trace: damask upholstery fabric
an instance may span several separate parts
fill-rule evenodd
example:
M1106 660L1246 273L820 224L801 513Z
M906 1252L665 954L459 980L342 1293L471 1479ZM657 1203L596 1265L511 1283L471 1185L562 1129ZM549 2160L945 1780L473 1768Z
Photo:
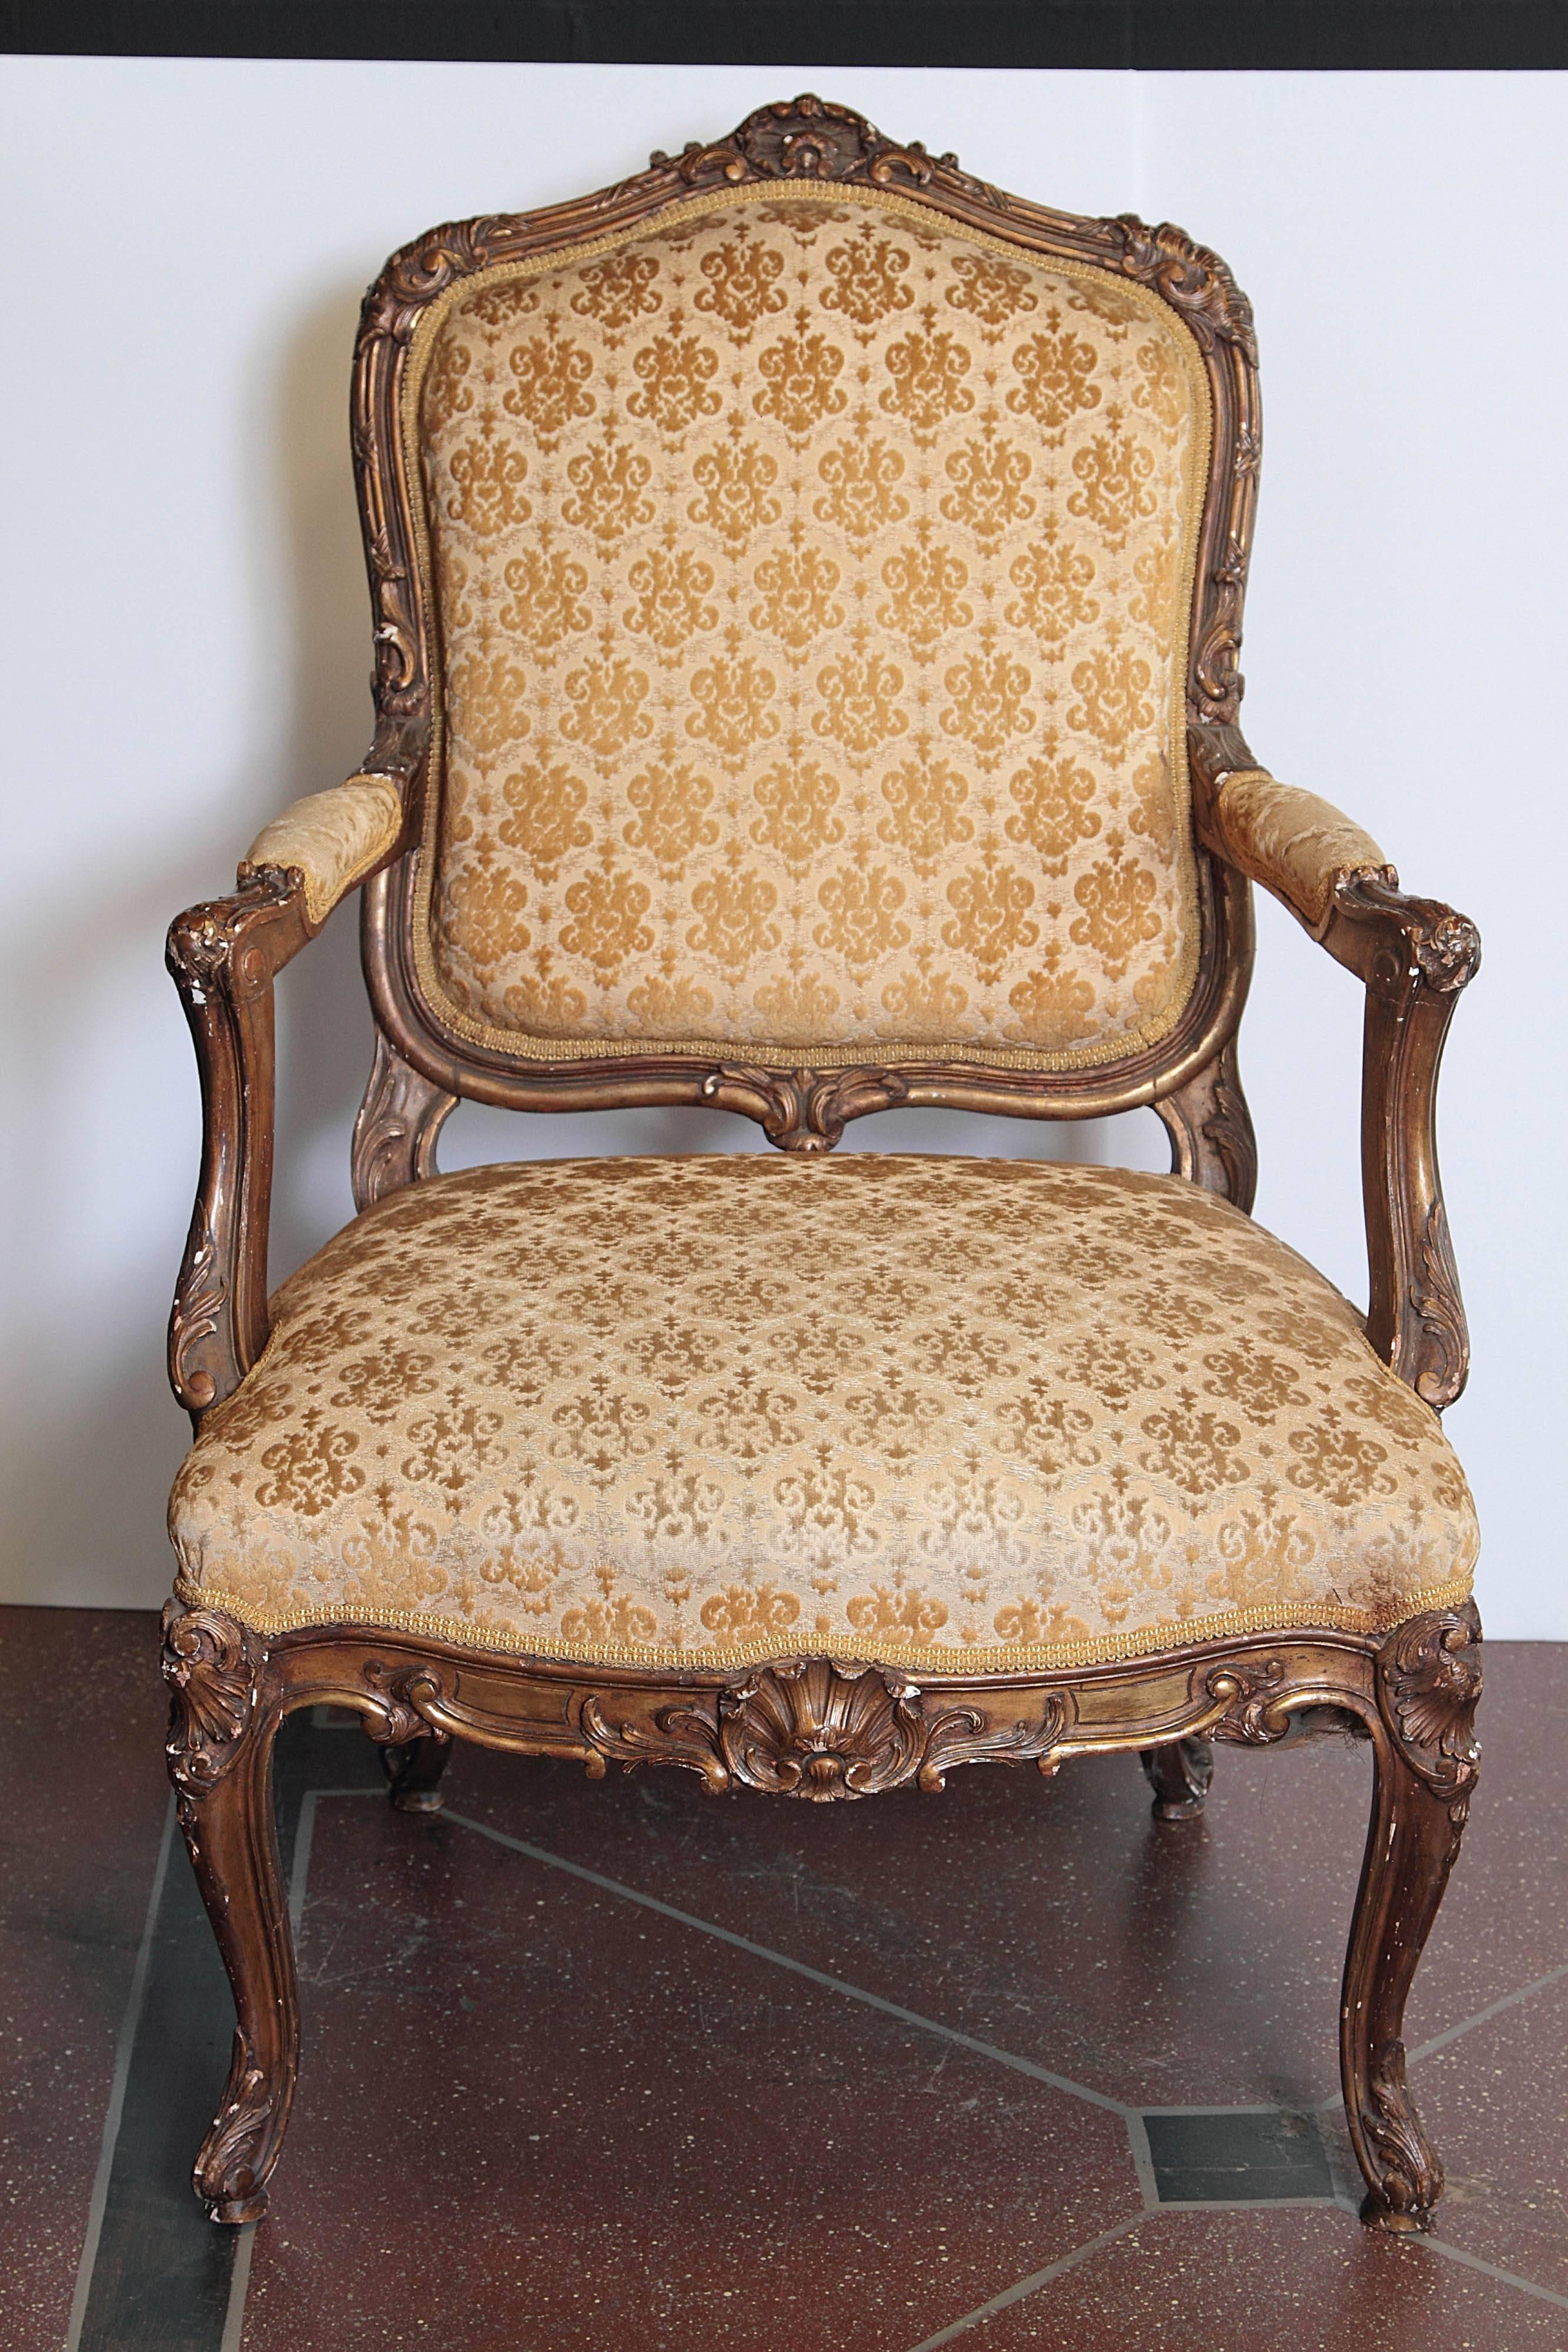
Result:
M348 888L370 872L396 843L402 825L402 802L396 786L385 777L360 774L340 786L297 800L256 835L244 864L301 869L308 920L319 926Z
M826 1161L748 1155L507 1165L434 1180L392 1196L338 1236L277 1294L270 1345L232 1398L209 1414L176 1482L170 1512L182 1586L269 1631L341 1620L405 1626L508 1651L604 1661L740 1663L806 1651L957 1672L1084 1663L1241 1630L1312 1625L1370 1632L1468 1593L1478 1538L1469 1491L1436 1417L1373 1354L1353 1307L1300 1257L1233 1208L1176 1179L1060 1164L852 1155Z
M458 1031L520 1053L604 1052L630 1039L899 1058L942 1046L1046 1068L1116 1058L1168 1032L1190 993L1198 946L1182 699L1196 545L1209 446L1208 386L1196 342L1167 306L1144 287L979 235L894 194L784 184L695 198L619 238L481 273L432 308L415 342L407 417L423 453L425 519L444 645L444 782L426 862L423 982Z
M1217 796L1216 815L1226 849L1237 867L1285 899L1317 936L1322 937L1332 915L1335 883L1351 873L1370 870L1393 875L1395 871L1373 837L1327 801L1301 789L1282 783L1264 771L1234 773L1225 779Z

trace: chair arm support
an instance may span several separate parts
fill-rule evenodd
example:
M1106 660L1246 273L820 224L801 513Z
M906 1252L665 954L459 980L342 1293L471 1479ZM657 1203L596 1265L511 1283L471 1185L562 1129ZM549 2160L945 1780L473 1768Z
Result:
M1436 1132L1437 1087L1442 1051L1458 997L1480 965L1480 940L1475 924L1443 903L1404 896L1396 882L1363 871L1340 879L1322 942L1330 954L1362 978L1365 985L1362 1098L1363 1186L1369 1272L1368 1339L1380 1356L1437 1412L1457 1400L1467 1381L1469 1353L1468 1328L1442 1195Z
M1362 978L1365 988L1362 1099L1363 1188L1369 1272L1368 1338L1376 1351L1425 1402L1439 1412L1461 1394L1469 1367L1468 1330L1443 1202L1436 1141L1436 1092L1442 1049L1459 992L1479 970L1481 944L1474 923L1443 904L1402 894L1396 871L1370 835L1316 796L1283 784L1252 765L1238 736L1194 745L1201 836L1222 858L1279 896L1332 957Z
M232 1393L265 1348L268 1334L267 1264L275 1113L274 978L315 935L338 900L402 844L403 801L392 779L366 776L298 803L257 836L232 895L186 910L170 927L166 953L195 1045L204 1102L201 1173L169 1326L168 1361L171 1385L194 1419Z

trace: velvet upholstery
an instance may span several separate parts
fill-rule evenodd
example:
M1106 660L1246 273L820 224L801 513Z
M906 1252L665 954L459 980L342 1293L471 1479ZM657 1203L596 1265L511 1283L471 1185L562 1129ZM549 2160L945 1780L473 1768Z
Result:
M1261 770L1227 775L1216 797L1216 822L1230 862L1287 902L1316 937L1322 938L1332 915L1335 883L1352 873L1373 870L1396 882L1397 875L1373 837L1327 801L1302 789L1285 784Z
M784 183L692 198L632 232L477 273L430 307L416 335L404 413L440 627L443 705L423 882L421 985L457 1033L510 1052L570 1055L655 1040L896 1059L943 1048L1051 1068L1116 1059L1168 1033L1190 995L1198 948L1183 698L1197 538L1210 444L1209 394L1196 341L1155 292L1082 264L1037 258L882 190Z
M441 1177L392 1196L336 1237L278 1293L270 1345L233 1397L208 1415L175 1485L171 1521L185 1597L214 1601L266 1631L343 1620L418 1626L478 1645L601 1661L745 1661L805 1650L958 1671L1143 1654L1227 1631L1310 1625L1370 1632L1467 1594L1477 1540L1469 1494L1437 1418L1373 1354L1352 1307L1299 1256L1234 1209L1178 1179L1050 1163L851 1155L827 1161L758 1155L519 1164Z
M370 873L395 845L402 826L402 803L396 786L383 776L358 775L339 787L299 799L265 826L253 842L242 866L297 867L303 876L307 914L312 925L319 925L346 891Z

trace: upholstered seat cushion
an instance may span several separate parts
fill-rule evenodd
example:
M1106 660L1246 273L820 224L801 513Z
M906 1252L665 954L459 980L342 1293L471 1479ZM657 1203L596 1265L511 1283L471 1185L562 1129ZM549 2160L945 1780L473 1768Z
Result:
M1478 1534L1466 1482L1434 1416L1370 1351L1355 1310L1304 1261L1241 1213L1178 1180L1084 1166L854 1154L825 1160L750 1156L524 1163L443 1177L394 1195L336 1237L277 1294L270 1345L235 1395L209 1416L176 1481L171 1521L183 1586L267 1631L340 1620L413 1627L490 1648L605 1661L744 1662L805 1650L956 1671L1081 1663L1242 1630L1309 1624L1370 1632L1468 1593Z

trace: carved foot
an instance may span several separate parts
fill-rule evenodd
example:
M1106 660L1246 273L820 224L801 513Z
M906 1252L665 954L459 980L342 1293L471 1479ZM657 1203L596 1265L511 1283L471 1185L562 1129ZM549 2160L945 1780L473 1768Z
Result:
M1380 2171L1363 2201L1359 2215L1364 2224L1396 2234L1419 2233L1432 2229L1433 2210L1444 2189L1442 2164L1423 2126L1406 2082L1405 2043L1397 2040L1375 2045L1369 2053L1362 2118L1369 2148Z
M1422 2125L1407 2084L1402 2031L1406 1999L1458 1853L1479 1762L1472 1722L1481 1686L1479 1617L1469 1602L1458 1611L1427 1613L1395 1629L1375 1662L1378 1719L1373 1726L1376 1777L1368 1840L1346 1963L1342 2006L1342 2073L1347 2119L1359 2164L1369 2186L1361 2216L1366 2224L1400 2234L1427 2230L1443 2186L1442 2167Z
M221 2105L197 2159L192 2181L212 2221L231 2225L255 2221L267 2208L266 2182L280 2150L295 2085L298 2021L292 1940L281 1878L271 1795L271 1759L283 1708L264 1643L248 1628L220 1612L170 1605L165 1613L163 1666L172 1702L167 1752L177 1811L201 1894L230 1979L237 2019L230 2072Z
M1155 1792L1153 1818L1164 1822L1182 1822L1197 1818L1202 1811L1213 1774L1213 1752L1209 1741L1194 1736L1140 1751L1141 1765Z
M263 2180L276 2156L277 2092L267 2081L266 2070L257 2064L243 2032L236 2029L229 2077L223 2102L193 2169L193 2185L214 2223L241 2225L260 2219L269 2200Z
M404 1812L433 1814L444 1810L444 1797L439 1784L452 1755L453 1743L449 1735L436 1733L402 1744L390 1743L382 1747L382 1761L389 1784L389 1799L394 1808Z

